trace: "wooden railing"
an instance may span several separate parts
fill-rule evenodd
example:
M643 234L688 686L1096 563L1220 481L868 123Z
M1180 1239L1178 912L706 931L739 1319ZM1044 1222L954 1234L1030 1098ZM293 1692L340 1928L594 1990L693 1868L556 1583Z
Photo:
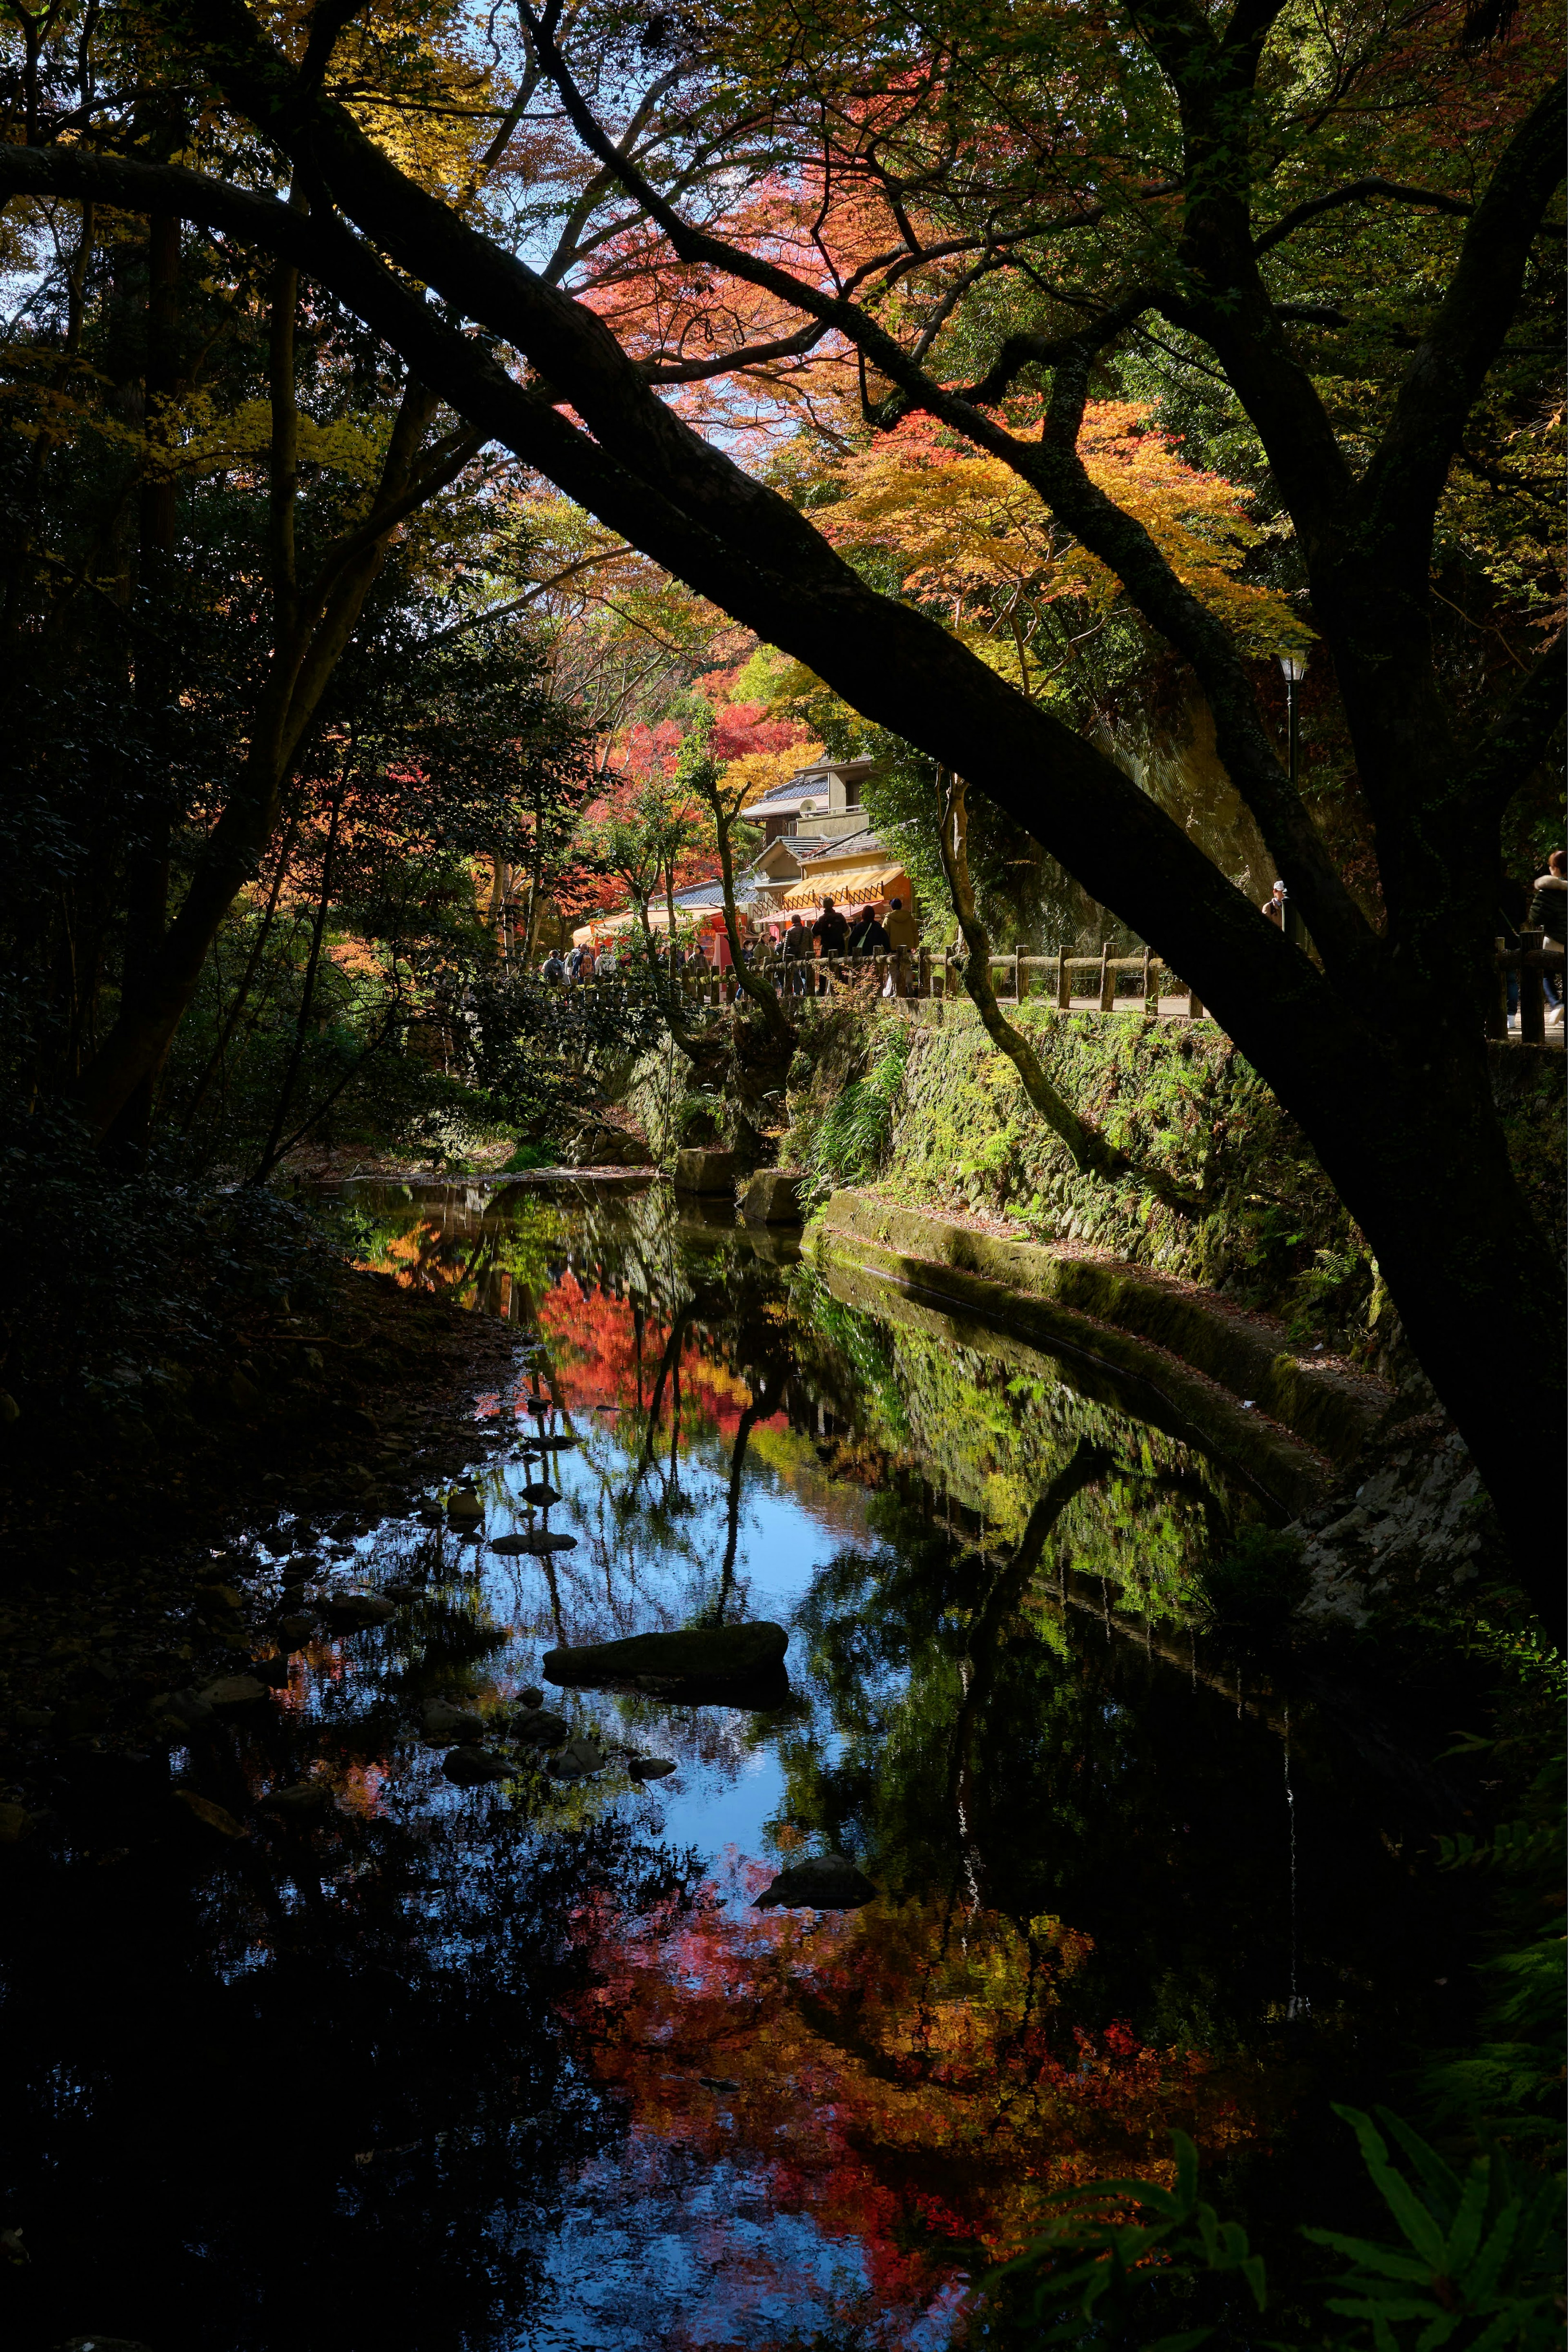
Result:
M1001 1002L1048 1002L1060 1010L1146 1014L1186 1019L1203 1016L1202 1001L1150 950L1117 956L1106 946L1091 954L1027 955L1020 947L991 954L993 984ZM901 1000L958 998L965 994L961 959L956 950L935 957L925 949L793 959L774 949L763 951L757 967L785 1000L808 995L888 992ZM675 973L660 971L657 990L664 994L674 984L677 1000L686 1010L729 1005L739 992L733 968L716 969L701 962ZM580 982L563 983L645 999L654 992L649 966L642 961Z
M1490 1039L1505 1039L1508 1034L1510 976L1517 980L1521 1044L1545 1044L1545 993L1541 976L1549 970L1563 974L1566 951L1561 944L1545 945L1543 932L1538 929L1521 929L1518 948L1510 948L1500 935L1494 940L1494 982L1487 1007L1486 1034Z

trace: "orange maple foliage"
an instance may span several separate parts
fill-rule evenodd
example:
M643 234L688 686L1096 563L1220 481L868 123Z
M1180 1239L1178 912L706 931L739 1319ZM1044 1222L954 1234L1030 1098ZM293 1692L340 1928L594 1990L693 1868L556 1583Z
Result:
M1103 613L1124 593L1107 568L1061 530L1034 491L1001 461L961 443L927 415L910 415L836 469L848 495L821 516L823 533L841 547L884 550L900 564L905 589L963 611L966 602L1026 601L1035 606L1071 597ZM1106 400L1088 404L1078 449L1092 481L1144 527L1186 584L1260 650L1306 634L1281 596L1236 576L1260 534L1232 483L1185 463L1177 437L1155 426L1147 404ZM1040 423L1040 403L1014 403L1011 422L1020 433Z

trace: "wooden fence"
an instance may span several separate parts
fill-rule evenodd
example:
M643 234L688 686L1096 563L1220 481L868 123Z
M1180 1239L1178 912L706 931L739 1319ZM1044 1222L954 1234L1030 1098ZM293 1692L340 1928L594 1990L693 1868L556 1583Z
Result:
M1002 1002L1041 1001L1063 1011L1091 1011L1186 1019L1203 1016L1201 1000L1150 950L1117 956L1106 946L1094 953L1033 956L1018 948L991 954L993 986ZM792 960L773 950L765 952L757 967L784 998L852 993L941 1001L965 996L961 958L955 950L935 958L925 950ZM690 1011L728 1005L739 992L734 971L689 961L680 973L660 973L660 994L674 982L678 1001ZM645 999L652 992L652 975L642 961L579 982L559 983Z
M1510 978L1517 982L1521 1044L1544 1045L1546 1001L1542 974L1550 971L1563 974L1566 951L1561 944L1546 945L1542 930L1523 929L1520 932L1518 948L1510 948L1500 935L1494 940L1494 982L1487 1006L1486 1034L1490 1039L1505 1039L1508 1035Z

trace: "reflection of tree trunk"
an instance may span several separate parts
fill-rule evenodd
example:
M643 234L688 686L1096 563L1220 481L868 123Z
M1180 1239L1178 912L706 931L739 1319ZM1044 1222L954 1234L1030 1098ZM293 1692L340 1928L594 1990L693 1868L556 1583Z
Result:
M957 1817L967 1858L972 1858L977 1885L980 1859L968 1826L973 1817L973 1735L995 1679L1001 1630L1039 1570L1047 1540L1066 1505L1083 1488L1102 1479L1112 1464L1107 1451L1081 1439L1071 1458L1039 1497L1014 1557L998 1570L969 1641L966 1690L953 1730L948 1779L949 1801Z
M663 1404L664 1387L673 1367L678 1364L685 1331L693 1318L695 1308L687 1307L677 1316L662 1353L656 1380L648 1409L648 1421L643 1456L638 1475L645 1473L653 1465L654 1442Z
M740 1417L732 1453L727 1500L727 1539L718 1595L712 1622L722 1626L732 1589L734 1570L737 1549L739 1512L745 1458L751 1432L758 1420L769 1418L777 1410L788 1373L787 1367L777 1367L765 1378L763 1387L755 1391Z

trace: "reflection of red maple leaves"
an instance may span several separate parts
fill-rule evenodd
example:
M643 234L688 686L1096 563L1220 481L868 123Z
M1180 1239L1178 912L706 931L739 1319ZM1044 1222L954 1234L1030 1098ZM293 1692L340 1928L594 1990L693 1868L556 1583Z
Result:
M610 1402L632 1412L651 1404L671 1336L670 1326L644 1319L640 1331L634 1304L597 1288L586 1290L569 1271L538 1302L538 1320L552 1343L553 1376L563 1404L578 1412ZM685 1333L678 1361L681 1416L684 1436L734 1435L751 1395L747 1385L716 1356L703 1351L704 1334L694 1328ZM667 1420L674 1401L671 1375L666 1371L662 1412Z
M1260 2134L1260 2122L1199 2053L1154 2050L1120 2024L1092 2033L1071 2022L1072 1980L1091 1949L1088 1937L1043 1918L1026 1934L998 1914L958 1911L940 1900L873 1906L852 1916L758 1915L745 1902L770 1874L731 1854L727 1902L710 1886L692 1910L627 1927L607 1910L580 1916L596 1980L571 2010L601 2080L631 2095L634 2161L651 2174L678 2153L689 2164L742 2166L765 2177L770 2210L810 2221L815 2238L853 2245L890 2343L899 2343L961 2270L1008 2257L1038 2231L1051 2191L1108 2174L1168 2180L1166 2128L1180 2123L1208 2156ZM767 2243L723 2248L723 2272L743 2277L752 2296L793 2292Z

